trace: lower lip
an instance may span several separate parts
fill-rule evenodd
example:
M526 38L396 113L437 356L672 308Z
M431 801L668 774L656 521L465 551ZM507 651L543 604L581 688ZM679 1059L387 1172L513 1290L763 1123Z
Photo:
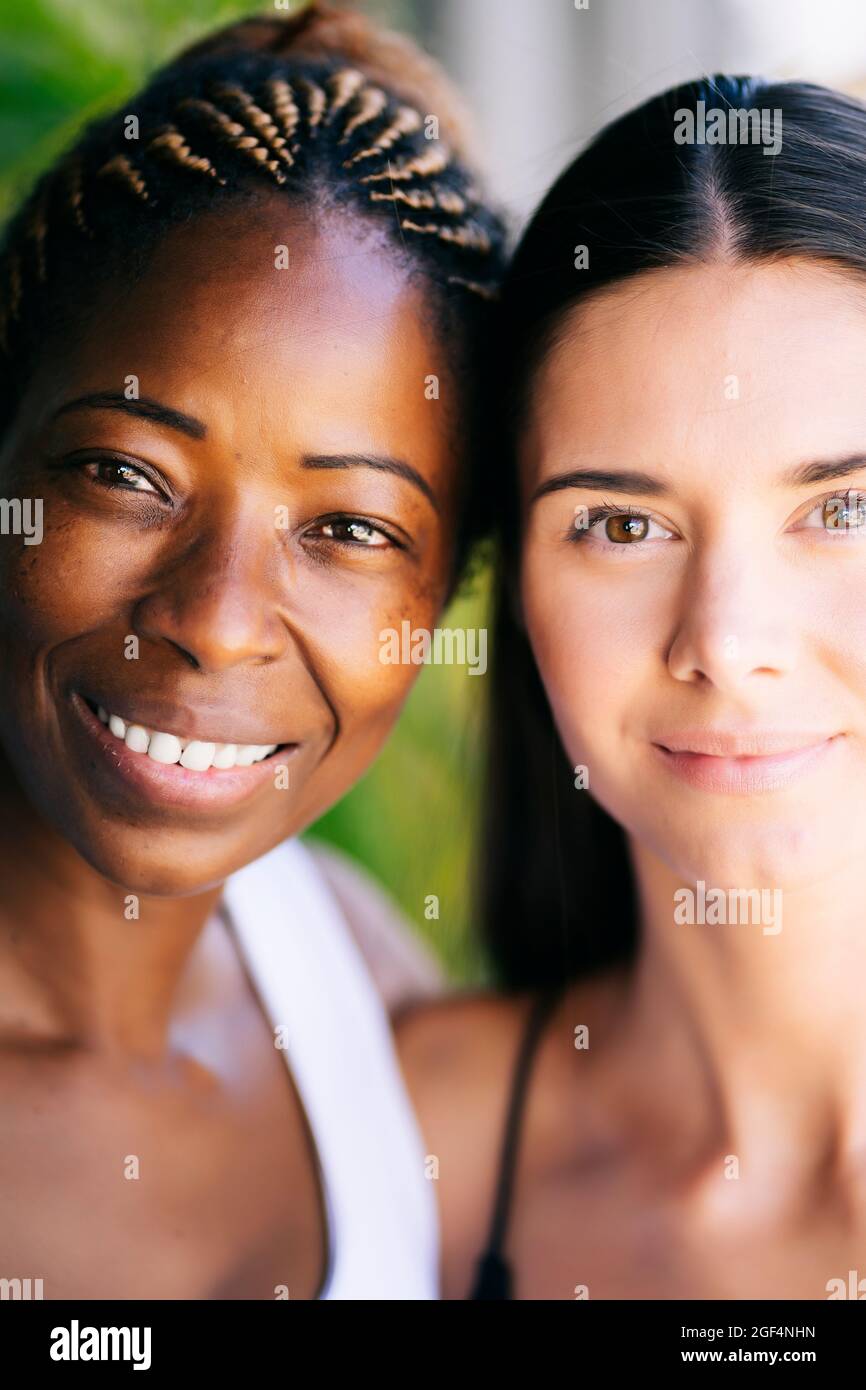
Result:
M175 764L160 764L145 754L133 752L105 726L81 696L74 691L70 697L77 725L84 733L90 753L96 752L106 773L135 793L139 800L157 806L196 809L224 809L245 801L273 780L276 768L290 760L299 746L294 744L283 747L270 757L250 766L197 772Z
M753 794L774 791L813 770L825 759L832 746L841 741L841 736L834 736L819 743L789 752L763 756L729 758L682 751L673 752L656 743L652 745L662 757L666 766L678 777L695 787L708 791L735 794Z

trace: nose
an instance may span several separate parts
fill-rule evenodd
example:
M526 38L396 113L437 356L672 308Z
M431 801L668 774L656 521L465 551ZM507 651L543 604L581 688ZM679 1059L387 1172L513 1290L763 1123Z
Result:
M162 569L154 586L134 607L133 630L141 639L173 645L195 669L216 673L238 665L270 663L281 657L291 639L281 601L285 596L281 582L281 548L275 527L260 513L244 516L237 513L231 518L212 517L206 529L173 554Z
M789 578L776 570L765 540L744 545L742 536L696 550L684 574L676 630L666 658L673 678L694 684L709 683L728 695L751 694L756 681L780 678L792 670L796 659L796 605L792 603Z

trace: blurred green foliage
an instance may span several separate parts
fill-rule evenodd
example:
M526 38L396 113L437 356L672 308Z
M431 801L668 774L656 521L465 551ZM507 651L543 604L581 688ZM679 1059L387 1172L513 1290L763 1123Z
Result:
M396 734L365 779L315 827L314 833L348 851L382 880L442 959L454 979L465 981L481 976L479 958L471 943L471 872L478 783L483 677L469 678L467 667L426 666L408 701ZM0 9L0 221L6 220L39 172L65 148L89 119L120 104L162 61L199 36L246 13L267 12L269 7L239 0L4 0ZM424 7L415 0L372 0L364 7L381 20L417 32ZM483 578L441 619L442 626L484 626L485 586ZM433 894L439 899L439 920L425 918L425 900Z
M130 0L4 0L0 12L0 217L5 218L32 180L74 136L82 124L102 110L110 109L137 87L157 64L200 34L256 8L241 0Z

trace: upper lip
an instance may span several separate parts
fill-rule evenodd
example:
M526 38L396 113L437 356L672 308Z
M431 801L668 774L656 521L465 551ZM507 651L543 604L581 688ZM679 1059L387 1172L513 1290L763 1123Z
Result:
M225 711L218 709L197 710L193 705L172 704L135 697L113 697L95 693L78 691L79 696L132 724L142 725L150 730L174 734L181 739L211 743L266 746L290 742L275 738L259 729L244 728L243 715L236 710Z
M685 752L720 757L757 757L796 752L820 744L835 736L824 732L796 730L769 730L733 731L705 729L701 730L685 730L656 738L652 741L671 752Z

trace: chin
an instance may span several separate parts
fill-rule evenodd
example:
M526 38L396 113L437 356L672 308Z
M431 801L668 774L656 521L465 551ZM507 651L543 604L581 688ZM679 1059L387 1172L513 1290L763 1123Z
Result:
M176 853L168 856L118 852L107 847L89 845L76 847L81 855L100 876L117 887L124 894L134 894L145 897L186 897L205 892L217 886L240 865L215 858L210 862L200 856L192 861Z
M700 879L720 887L797 889L818 882L843 865L853 852L848 840L850 829L813 820L807 823L800 817L787 819L769 814L766 819L735 827L725 824L721 816L705 827L683 826L678 834L660 839L655 825L650 834L637 834L686 884Z
M273 845L239 843L236 831L231 840L174 830L164 830L156 834L132 828L119 830L115 825L108 836L98 831L88 834L86 827L74 834L61 833L94 871L124 894L167 898L193 896L219 886L229 875L269 850Z

